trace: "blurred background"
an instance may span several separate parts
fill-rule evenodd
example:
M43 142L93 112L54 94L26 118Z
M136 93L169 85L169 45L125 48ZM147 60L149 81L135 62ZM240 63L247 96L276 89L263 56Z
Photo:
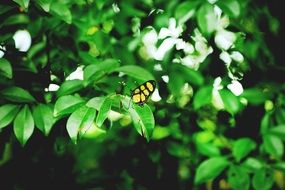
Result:
M6 190L57 189L112 190L116 189L131 190L177 189L181 190L250 189L262 190L273 189L285 189L284 141L285 137L285 84L283 54L283 28L284 18L279 1L227 0L126 0L122 1L102 0L15 0L0 3L0 189ZM156 80L156 89L141 108L130 101L132 90L148 80Z

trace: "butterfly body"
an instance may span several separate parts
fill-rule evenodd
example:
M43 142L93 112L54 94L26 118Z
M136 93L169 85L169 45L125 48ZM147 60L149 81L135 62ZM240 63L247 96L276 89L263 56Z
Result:
M142 84L138 86L138 87L131 91L131 98L133 102L140 106L143 106L144 104L152 94L154 91L156 87L156 82L153 80L149 80Z

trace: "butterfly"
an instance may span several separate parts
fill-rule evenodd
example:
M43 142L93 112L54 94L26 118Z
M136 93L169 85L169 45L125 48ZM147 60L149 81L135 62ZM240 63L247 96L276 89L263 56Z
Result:
M152 94L154 91L156 87L156 82L153 80L149 80L144 83L140 85L133 90L131 92L131 98L133 102L140 106L143 106L144 104Z

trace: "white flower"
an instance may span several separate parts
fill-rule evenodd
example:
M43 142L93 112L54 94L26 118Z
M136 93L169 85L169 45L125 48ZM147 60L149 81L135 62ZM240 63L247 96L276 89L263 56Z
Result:
M208 0L209 3L213 4L217 2L219 0Z
M15 46L19 51L23 52L27 52L31 45L31 37L30 33L26 30L19 30L14 34L13 38L15 42Z
M233 51L230 56L233 60L240 63L244 61L244 57L243 56L240 52L236 51Z
M194 48L192 44L188 43L186 43L185 47L183 48L185 49L183 49L186 54L189 54L194 52Z
M153 29L152 29L149 31L143 36L142 41L145 46L145 48L146 52L149 57L154 58L156 55L157 50L156 46L157 40L158 42L158 37L157 32Z
M194 36L192 38L195 42L195 48L198 53L202 55L207 55L213 52L213 50L211 46L208 46L206 38L204 38L198 29L195 29L194 32Z
M243 87L240 82L236 81L238 80L234 80L230 83L232 84L228 84L227 87L234 95L238 96L242 94L243 92Z
M214 12L218 19L219 21L221 18L222 12L221 8L216 5L214 5Z
M213 85L212 98L212 102L213 104L218 110L223 109L224 109L224 105L222 99L220 95L219 90L223 89L223 86L221 84L222 80L221 77L217 77L214 81Z
M170 18L169 21L169 27L167 28L162 28L159 33L158 37L159 39L163 39L167 37L170 37L176 39L180 36L183 31L181 24L180 26L179 24L176 28L176 22L175 18Z
M172 49L175 44L180 41L178 38L181 34L183 31L182 26L178 25L176 28L176 21L174 18L170 18L169 21L169 27L167 28L162 28L159 33L158 35L158 39L165 39L158 48L156 53L154 57L157 60L162 60L167 52L171 49Z
M218 47L223 50L228 50L233 44L236 40L236 35L232 32L228 31L224 29L222 29L218 31L217 32L214 39L215 42Z
M4 51L6 50L5 46L1 46L0 44L0 58L2 58L4 56L5 52ZM3 50L3 51L2 52L2 50Z
M186 66L195 70L198 70L200 64L199 57L196 55L190 55L192 54L188 55L181 59L181 64Z
M194 48L192 44L189 43L184 41L181 39L177 39L176 42L176 49L178 50L182 50L187 54L189 54L194 52Z
M228 52L224 51L222 51L222 52L219 56L220 59L225 62L227 66L229 66L232 60L230 54Z
M46 92L51 91L49 92L56 91L60 88L59 85L51 83L51 85L50 83L48 88L45 88L45 90Z
M222 17L218 20L218 23L217 30L219 30L227 27L230 23L229 17L226 15Z
M83 66L79 66L78 68L77 66L77 69L69 75L66 79L67 80L75 80L76 79L83 80Z
M155 45L157 43L158 37L156 31L153 29L152 29L144 35L142 39L142 42L145 43L143 44L147 46L151 45Z
M211 48L210 48L207 50L209 51L204 54L197 55L193 54L186 55L185 57L181 59L181 64L185 65L186 66L195 70L199 70L198 69L200 65L207 57L211 52L212 54L213 49Z
M202 35L197 28L194 31L194 36L190 37L195 41L195 48L196 52L195 54L191 54L194 52L194 47L189 43L187 43L184 45L185 47L184 51L187 55L179 61L184 65L195 70L197 70L202 62L207 58L207 56L213 52L213 50L211 46L208 46L207 41ZM189 49L187 53L187 51L188 47Z
M172 38L168 38L164 40L157 50L154 57L157 60L163 60L163 59L165 55L175 44L175 40L172 39Z
M162 71L163 70L161 64L157 63L159 64L155 64L154 66L154 70L157 71Z
M112 6L114 13L119 13L120 11L120 9L116 3L113 3Z
M221 77L217 77L214 81L213 85L213 89L215 90L219 90L223 89L223 86L221 84L222 80Z

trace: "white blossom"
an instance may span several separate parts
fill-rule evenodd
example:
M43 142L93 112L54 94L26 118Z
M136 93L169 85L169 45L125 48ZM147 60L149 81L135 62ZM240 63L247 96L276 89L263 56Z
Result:
M19 30L14 34L13 38L15 42L15 49L16 47L19 51L23 52L27 52L29 49L31 45L31 37L30 33L26 30Z
M169 27L167 28L162 28L159 33L158 37L159 39L163 39L167 37L172 37L170 38L176 39L180 36L183 31L183 29L181 25L176 26L176 22L175 18L170 18L169 21Z
M45 88L46 93L48 91L53 92L51 91L56 91L60 88L59 85L51 83L51 85L50 83L48 88Z
M83 66L79 66L78 68L77 66L77 69L69 75L66 79L67 80L75 80L76 79L83 80Z
M243 56L240 52L236 51L235 51L231 52L231 53L230 57L235 61L240 63L244 61L244 57Z
M221 84L222 80L221 77L217 77L214 81L213 85L212 96L212 102L214 106L218 109L224 109L224 105L222 99L220 95L219 90L223 89L223 86Z
M218 47L219 48L223 50L227 50L231 47L232 47L234 42L236 41L236 37L235 33L228 31L224 29L222 29L218 31L217 32L214 39L215 42Z
M220 55L219 56L220 59L225 62L228 67L232 61L231 57L229 53L225 51L222 51Z
M234 80L230 83L232 84L228 84L227 87L234 95L238 96L242 94L243 92L243 87L240 82L236 81L238 80Z
M149 31L143 36L142 41L146 46L153 45L155 45L157 43L158 37L156 31L153 29L152 29Z

